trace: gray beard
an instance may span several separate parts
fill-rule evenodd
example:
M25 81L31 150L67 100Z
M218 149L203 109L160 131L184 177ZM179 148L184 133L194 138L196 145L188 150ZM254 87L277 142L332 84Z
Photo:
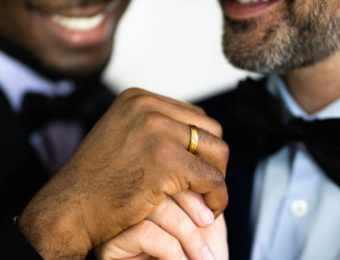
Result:
M256 30L257 24L253 21L236 22L226 19L225 35L224 40L224 52L229 61L237 67L248 70L260 73L265 73L276 72L281 73L316 63L330 56L340 49L340 16L338 16L331 21L326 21L320 22L320 18L325 14L321 10L327 9L321 4L304 20L299 19L297 14L291 9L281 22L270 28L259 43L251 48L247 47L247 43L243 43L239 41L228 40L227 36L241 34L248 31Z

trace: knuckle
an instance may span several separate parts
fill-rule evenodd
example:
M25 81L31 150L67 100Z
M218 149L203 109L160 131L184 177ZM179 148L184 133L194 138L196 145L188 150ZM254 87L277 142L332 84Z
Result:
M157 132L161 130L166 129L168 128L170 124L170 119L158 112L149 112L145 114L143 119L146 128L152 131L156 131Z
M205 115L207 115L206 111L201 107L196 105L192 105L195 110L200 114Z
M223 209L227 208L229 201L229 197L227 192L226 194L223 198L222 202L220 203L222 203L222 207Z
M168 213L170 206L170 200L168 197L160 204L159 205L156 209L152 215L156 217L161 218L163 216L167 216L169 212Z
M217 165L218 169L222 171L224 177L226 174L226 169L230 153L229 147L227 143L225 141L221 140L218 152L218 163Z
M180 244L175 238L171 238L169 242L170 242L167 248L169 256L181 256L182 254L182 249Z
M165 133L171 126L171 120L167 117L163 115L160 113L152 111L153 112L146 112L138 116L136 121L134 122L135 126L135 127L139 132L143 134L145 140L150 141L151 144L157 144L163 139L168 139L166 134Z
M197 159L192 162L191 167L193 170L196 176L204 178L205 181L214 186L222 185L221 184L225 182L223 173L216 167L209 164L199 159Z
M157 99L152 96L145 93L139 93L132 98L132 109L134 109L136 111L146 111L151 110L157 106L159 102Z
M219 206L219 207L221 210L221 212L227 207L229 199L228 194L226 187L222 187L224 188L220 191L219 196L220 199L218 200Z
M209 130L213 135L221 138L223 135L223 130L222 126L216 119L209 117L207 117L207 119L209 123Z
M210 182L214 185L221 185L223 184L224 186L225 180L224 175L216 168L214 166L214 170L211 172L210 177Z
M144 220L139 224L138 231L138 237L139 235L140 239L145 240L151 237L153 237L155 230L155 224L152 222L148 220Z
M213 119L214 130L216 134L218 137L222 137L223 135L223 128L222 126L217 120Z
M223 213L227 207L228 205L228 199L226 199L228 198L224 199L218 202L218 204L215 210L214 211L215 215L217 216Z
M129 88L123 91L120 95L122 98L130 98L139 94L143 93L143 90L137 87L132 87L130 88Z
M220 215L226 208L228 204L228 197L227 190L225 184L224 185L219 187L213 191L210 198L209 206L213 211L215 215L216 216Z
M221 145L220 152L223 157L223 158L228 159L230 154L230 148L228 144L223 140L221 140Z
M194 224L190 221L188 216L186 215L182 216L178 216L177 219L178 226L177 224L177 229L182 235L183 236L188 237L186 238L192 237L190 238L194 237L192 236L195 232Z
M199 252L201 247L205 244L203 236L197 227L193 228L191 227L190 229L183 233L183 238L182 238L185 243L190 244L190 247L194 250L198 252Z

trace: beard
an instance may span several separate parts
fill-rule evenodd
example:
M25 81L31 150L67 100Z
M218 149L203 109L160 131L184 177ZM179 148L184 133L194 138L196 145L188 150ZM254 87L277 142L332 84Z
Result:
M335 53L340 49L340 0L282 0L275 9L269 10L267 14L254 19L242 21L235 21L225 17L224 39L223 46L224 53L230 62L237 67L248 70L260 73L265 73L276 72L281 73L314 64L323 60Z

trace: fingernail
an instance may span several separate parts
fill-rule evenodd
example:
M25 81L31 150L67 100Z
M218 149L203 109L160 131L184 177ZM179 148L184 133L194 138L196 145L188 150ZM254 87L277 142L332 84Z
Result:
M200 204L198 208L198 214L200 219L203 224L208 225L212 224L214 221L214 214L204 205Z
M216 260L216 258L208 246L207 245L203 247L202 250L202 260Z

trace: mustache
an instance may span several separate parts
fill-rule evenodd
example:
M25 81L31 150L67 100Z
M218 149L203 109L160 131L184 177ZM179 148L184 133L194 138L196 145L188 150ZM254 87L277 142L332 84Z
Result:
M52 12L65 10L74 8L85 7L93 5L102 4L107 4L117 0L53 0L55 1L47 0L32 0L26 3L26 7L33 10L37 10L37 9L44 12Z

